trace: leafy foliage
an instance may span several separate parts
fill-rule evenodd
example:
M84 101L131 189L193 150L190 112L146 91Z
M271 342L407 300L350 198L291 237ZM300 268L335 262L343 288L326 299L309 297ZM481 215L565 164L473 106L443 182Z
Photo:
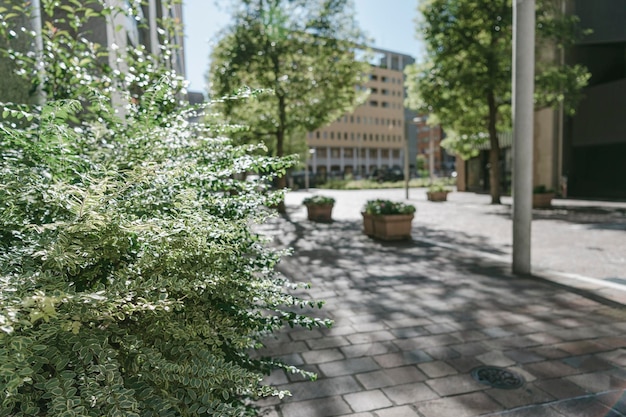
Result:
M325 326L331 323L296 313L300 307L321 307L321 302L300 299L290 294L293 286L273 268L285 253L272 249L252 228L271 214L264 208L282 199L282 192L271 192L260 182L236 180L248 172L261 172L269 178L281 174L296 161L259 155L259 145L240 146L212 132L229 129L188 123L195 110L182 108L174 95L182 79L168 76L169 70L147 68L139 93L120 80L133 79L132 75L112 78L110 88L102 89L96 68L86 65L81 76L91 76L92 84L61 86L76 79L59 78L54 65L43 76L48 87L48 101L43 107L1 103L0 135L0 388L3 393L0 416L240 416L248 413L248 398L285 394L261 383L263 374L276 366L299 371L268 359L250 356L268 334L282 326ZM129 104L122 119L115 113L113 94ZM50 53L74 44L68 40L51 37L50 42L61 39ZM78 9L87 16L94 11Z
M434 182L428 186L428 192L450 192L451 190L452 189L443 182Z
M305 205L332 205L335 203L335 199L332 197L321 195L313 195L315 196L308 197L304 199L303 200L302 204Z
M407 68L408 105L422 113L433 113L435 121L446 128L448 138L441 145L465 158L477 155L477 146L488 142L490 146L490 179L492 203L500 203L500 182L498 133L511 129L512 30L512 6L510 0L423 0L419 6L424 19L419 25L419 32L427 45L427 57L424 63ZM546 51L558 51L575 41L577 17L562 15L557 0L539 0L537 8L538 55L536 77L535 100L537 107L564 105L566 111L572 113L580 96L580 91L590 76L584 67L561 65L557 53L547 55Z
M240 135L240 140L250 143L264 142L272 155L283 156L286 138L292 137L304 142L305 133L331 122L355 106L360 95L355 87L363 82L362 77L367 71L367 65L357 60L356 51L363 43L363 38L348 8L349 2L345 0L332 1L324 0L241 0L233 24L223 35L212 54L209 79L212 97L225 97L244 86L267 91L246 102L226 100L221 107L229 123L251 125L250 130Z
M379 199L367 201L363 209L364 214L379 215L385 215L408 214L413 214L416 210L415 206L400 202L396 202L389 200Z

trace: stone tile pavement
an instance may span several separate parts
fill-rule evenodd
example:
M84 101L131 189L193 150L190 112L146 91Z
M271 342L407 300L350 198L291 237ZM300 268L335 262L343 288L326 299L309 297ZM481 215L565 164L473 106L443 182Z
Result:
M331 329L285 331L268 340L262 354L278 356L285 362L318 373L318 381L311 381L280 371L269 376L267 381L291 392L292 396L284 399L266 399L259 403L260 415L271 417L345 416L358 417L437 417L506 416L591 417L626 416L626 310L615 301L609 303L598 297L588 297L585 291L533 278L522 278L511 275L508 265L500 260L417 239L408 242L386 243L375 241L362 234L360 220L339 211L333 224L319 224L306 221L303 208L288 198L288 215L264 226L264 232L273 236L277 244L294 248L295 254L281 263L281 271L293 280L312 284L301 294L327 301L323 309L305 312L333 319L335 323ZM486 364L513 371L525 378L524 386L516 389L494 388L474 380L471 371Z

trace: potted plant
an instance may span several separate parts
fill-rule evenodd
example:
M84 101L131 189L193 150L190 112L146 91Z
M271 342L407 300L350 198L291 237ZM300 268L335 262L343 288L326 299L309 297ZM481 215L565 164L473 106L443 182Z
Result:
M553 190L549 189L544 185L539 185L533 188L533 200L532 204L533 208L550 208L552 199L555 197L555 193Z
M399 202L388 200L376 199L378 200L371 200L366 203L362 212L364 229L364 233L369 236L383 240L402 240L411 238L411 224L416 210L415 206Z
M307 209L307 218L312 221L323 222L332 222L332 211L335 201L335 199L331 197L320 195L316 195L314 196L305 198L303 201L303 205L305 205Z
M427 193L427 199L430 201L439 202L443 201L447 201L447 195L451 192L450 188L446 186L442 183L432 183L429 187Z

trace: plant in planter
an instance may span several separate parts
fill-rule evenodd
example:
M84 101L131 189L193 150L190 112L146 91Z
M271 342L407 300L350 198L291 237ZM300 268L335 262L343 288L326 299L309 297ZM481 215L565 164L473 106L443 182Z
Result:
M533 208L550 208L552 199L555 197L555 193L553 190L549 189L544 185L539 185L533 188L533 200L532 204Z
M312 221L323 222L332 222L332 211L335 201L335 199L331 197L320 195L316 195L304 199L303 202L307 209L307 218Z
M427 193L427 199L430 201L434 201L438 202L443 201L447 201L447 195L451 192L450 188L441 183L432 183L429 187Z
M364 225L364 233L369 236L383 240L399 240L410 239L411 235L411 223L416 210L415 206L399 202L388 200L377 199L368 201L365 205L362 213Z

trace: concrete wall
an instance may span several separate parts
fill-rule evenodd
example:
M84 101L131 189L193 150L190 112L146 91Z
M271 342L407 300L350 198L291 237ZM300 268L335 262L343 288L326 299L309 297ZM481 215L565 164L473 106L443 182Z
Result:
M535 112L534 118L533 171L533 186L544 185L549 188L555 189L558 185L558 181L555 177L555 165L557 159L555 141L555 135L556 127L554 110L547 108Z

